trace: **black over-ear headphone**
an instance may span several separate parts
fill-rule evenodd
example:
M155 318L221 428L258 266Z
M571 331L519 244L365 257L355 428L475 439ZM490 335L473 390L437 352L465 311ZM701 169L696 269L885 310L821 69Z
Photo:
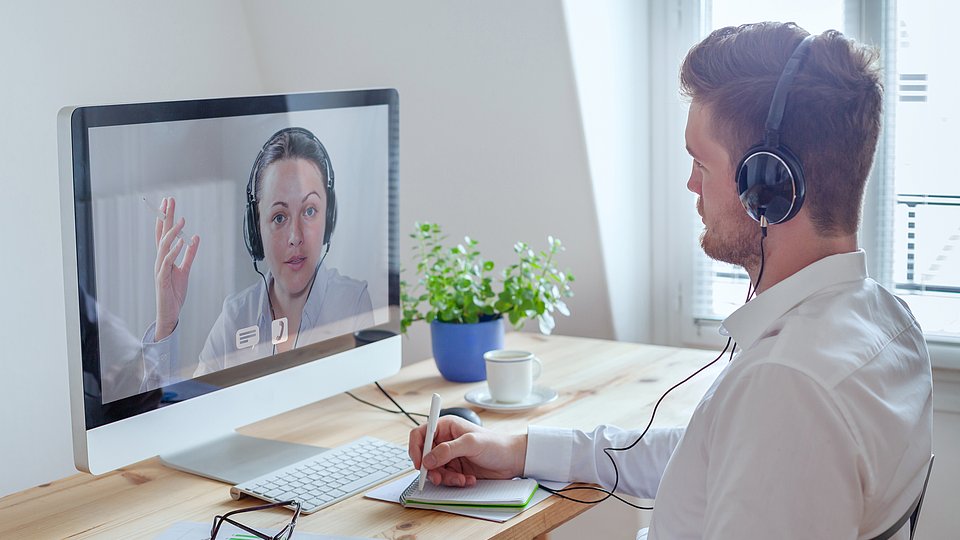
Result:
M767 223L774 224L785 222L796 215L803 203L805 194L803 171L800 161L788 148L780 143L780 128L791 84L804 59L815 36L809 35L801 41L787 62L775 88L765 126L764 141L748 149L737 167L737 181L740 200L747 213L765 227Z
M322 163L326 179L326 204L325 229L323 243L329 250L329 243L336 224L337 216L337 206L334 185L334 173L329 156L323 144L313 133L306 129L298 127L283 128L270 137L263 146L254 163L251 171L246 190L246 207L243 224L243 235L248 252L255 261L263 260L264 254L262 238L259 227L259 218L258 201L256 200L255 183L263 165L264 153L268 147L274 144L279 137L290 134L299 134L310 138L319 148Z

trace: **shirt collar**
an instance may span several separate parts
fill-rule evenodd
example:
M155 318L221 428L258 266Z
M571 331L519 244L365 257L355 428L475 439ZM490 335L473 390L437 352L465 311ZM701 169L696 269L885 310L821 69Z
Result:
M742 349L746 349L753 345L775 321L804 300L821 290L844 282L861 281L867 278L865 253L861 250L828 256L809 265L766 290L739 308L721 323L720 334L732 336Z

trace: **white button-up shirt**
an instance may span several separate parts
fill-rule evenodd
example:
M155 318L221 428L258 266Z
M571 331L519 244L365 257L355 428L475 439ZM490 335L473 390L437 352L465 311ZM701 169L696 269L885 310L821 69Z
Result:
M827 257L812 264L760 294L722 322L741 349L702 398L686 428L651 430L634 449L614 454L620 469L620 490L643 497L656 497L648 538L674 540L709 538L786 539L793 538L868 539L882 533L903 515L920 492L932 446L932 384L930 363L921 330L906 305L867 277L863 251ZM613 470L603 448L628 446L640 433L603 425L592 432L530 426L525 475L542 479L613 484ZM894 537L907 538L907 527Z

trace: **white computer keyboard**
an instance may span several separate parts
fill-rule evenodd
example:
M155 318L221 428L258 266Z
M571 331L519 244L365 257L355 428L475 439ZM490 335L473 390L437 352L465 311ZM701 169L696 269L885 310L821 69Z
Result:
M302 513L311 513L362 491L377 483L412 470L413 465L408 456L406 448L371 437L363 437L344 445L333 448L287 467L236 485L231 490L231 495L237 499L246 494L272 502L291 500L300 501Z

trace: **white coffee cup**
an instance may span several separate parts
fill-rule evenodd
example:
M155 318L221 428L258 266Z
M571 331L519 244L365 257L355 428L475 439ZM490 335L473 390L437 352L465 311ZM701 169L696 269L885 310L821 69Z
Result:
M542 374L542 362L531 352L515 350L498 350L487 351L484 355L488 387L493 401L504 403L520 403L529 397L532 391L534 381Z

